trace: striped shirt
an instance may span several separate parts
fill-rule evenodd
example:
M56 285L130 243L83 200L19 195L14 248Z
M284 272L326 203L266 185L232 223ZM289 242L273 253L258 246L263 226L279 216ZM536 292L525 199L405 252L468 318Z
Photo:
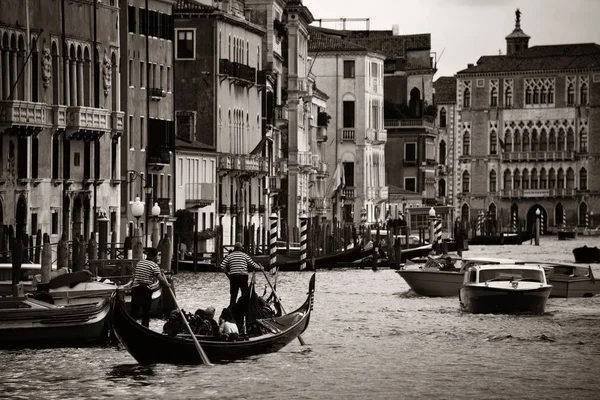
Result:
M249 267L250 266L257 270L263 269L256 263L245 253L241 251L234 251L226 256L219 267L228 274L233 275L247 275Z
M154 283L158 274L160 274L160 269L156 263L152 261L148 260L140 260L135 267L134 276L132 287L143 285L150 286Z

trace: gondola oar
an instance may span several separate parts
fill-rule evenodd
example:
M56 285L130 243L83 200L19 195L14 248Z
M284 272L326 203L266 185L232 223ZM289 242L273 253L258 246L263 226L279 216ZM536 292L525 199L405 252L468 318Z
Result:
M262 272L264 276L272 290L274 296L277 301L278 301L281 308L281 312L282 310L286 315L287 313L284 308L279 297L276 292L274 287L271 283L268 277L263 268ZM305 343L303 339L299 334L298 339L301 345L304 347Z
M174 300L175 305L187 329L191 336L197 350L199 354L203 364L209 366L214 366L210 362L206 354L202 348L191 328L183 312L180 307L170 286L166 286L169 290L170 294ZM164 278L164 273L163 276Z

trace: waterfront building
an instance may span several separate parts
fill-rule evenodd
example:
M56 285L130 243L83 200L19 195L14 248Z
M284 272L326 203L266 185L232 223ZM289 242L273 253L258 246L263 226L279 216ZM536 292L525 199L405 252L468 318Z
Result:
M499 226L507 227L515 215L520 219L526 219L530 232L539 209L543 232L555 231L562 226L584 228L589 222L588 218L600 205L600 177L594 174L600 167L600 143L595 140L600 134L600 45L593 43L529 46L530 37L521 30L520 12L517 11L515 29L506 38L506 55L483 56L474 64L457 73L457 103L458 117L455 148L458 159L456 174L457 210L463 221L473 221L482 213L487 213L496 220Z
M253 227L264 228L268 223L268 194L265 189L269 172L269 159L264 152L266 140L263 140L263 119L262 100L264 84L256 79L262 65L264 28L250 21L241 1L221 2L215 7L187 0L179 0L174 10L176 43L175 77L177 128L177 160L180 170L176 177L178 190L182 195L177 206L199 213L199 229L209 229L217 223L223 227L223 244L228 245L237 241L245 242L244 229ZM259 235L253 239L257 244L262 239Z
M120 10L118 1L4 0L1 5L0 26L0 226L12 225L17 231L30 234L39 231L50 234L50 242L57 242L62 234L68 239L82 236L88 239L100 214L110 217L110 231L119 231L119 209L121 205L120 172L120 151L124 122L121 100L119 62L121 55L119 31Z
M447 205L455 209L456 174L454 174L458 164L457 163L456 151L454 147L456 134L457 109L456 106L456 77L440 77L433 84L434 89L433 98L433 103L437 109L437 114L434 120L436 148L436 168L435 172L436 188L436 204Z
M136 220L132 214L131 205L138 196L145 205L145 211L139 223L144 239L144 246L157 245L148 241L156 223L160 237L169 232L175 210L174 175L175 168L173 155L175 130L174 119L173 51L174 31L172 12L174 0L121 0L120 19L113 25L120 29L119 42L121 47L120 70L120 101L124 114L124 133L121 139L120 166L120 180L112 183L121 190L119 217L121 221L120 237L132 235ZM150 211L156 202L160 208L159 216L153 216Z
M373 223L386 217L381 208L381 204L387 200L388 194L385 179L385 154L386 132L383 126L383 68L384 56L361 45L351 42L342 31L315 27L311 27L309 46L309 53L312 59L311 73L315 75L319 88L329 95L327 102L327 112L331 117L329 124L331 134L327 135L324 158L330 169L330 175L327 179L325 197L333 201L332 207L334 218L343 223L359 224L366 213L367 222Z

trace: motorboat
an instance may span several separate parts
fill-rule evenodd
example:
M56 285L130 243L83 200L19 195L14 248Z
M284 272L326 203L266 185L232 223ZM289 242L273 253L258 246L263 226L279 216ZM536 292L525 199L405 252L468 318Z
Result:
M463 282L459 292L459 300L462 310L473 313L505 313L532 312L536 314L544 314L545 306L553 287L547 282L544 268L538 264L497 264L495 265L474 265L465 270Z
M553 287L550 297L561 297L565 298L576 297L591 297L600 294L600 283L595 280L591 266L586 267L577 265L563 264L546 264L542 266L546 272L547 278Z
M573 249L573 253L576 263L596 263L600 262L600 249L596 246L592 247L584 246Z
M109 338L108 331L110 304L109 298L93 303L64 306L59 306L28 296L23 297L6 297L0 298L0 349L29 348L73 347L96 344L107 343Z
M433 257L429 257L424 264L414 264L410 267L396 271L407 283L414 292L422 296L441 297L457 296L463 280L464 272L468 267L475 265L491 264L512 263L520 262L522 261L502 258L482 257L469 257L463 258L455 256L443 255ZM450 269L444 268L445 261L449 256L454 264L454 268Z

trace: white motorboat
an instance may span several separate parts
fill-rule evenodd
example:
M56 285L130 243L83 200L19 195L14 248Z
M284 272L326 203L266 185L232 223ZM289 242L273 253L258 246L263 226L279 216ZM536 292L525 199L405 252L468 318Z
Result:
M532 312L538 314L544 314L546 303L553 286L547 283L544 268L538 264L497 264L495 265L475 265L466 269L463 282L459 292L459 299L461 307L466 311L473 313L503 313Z

